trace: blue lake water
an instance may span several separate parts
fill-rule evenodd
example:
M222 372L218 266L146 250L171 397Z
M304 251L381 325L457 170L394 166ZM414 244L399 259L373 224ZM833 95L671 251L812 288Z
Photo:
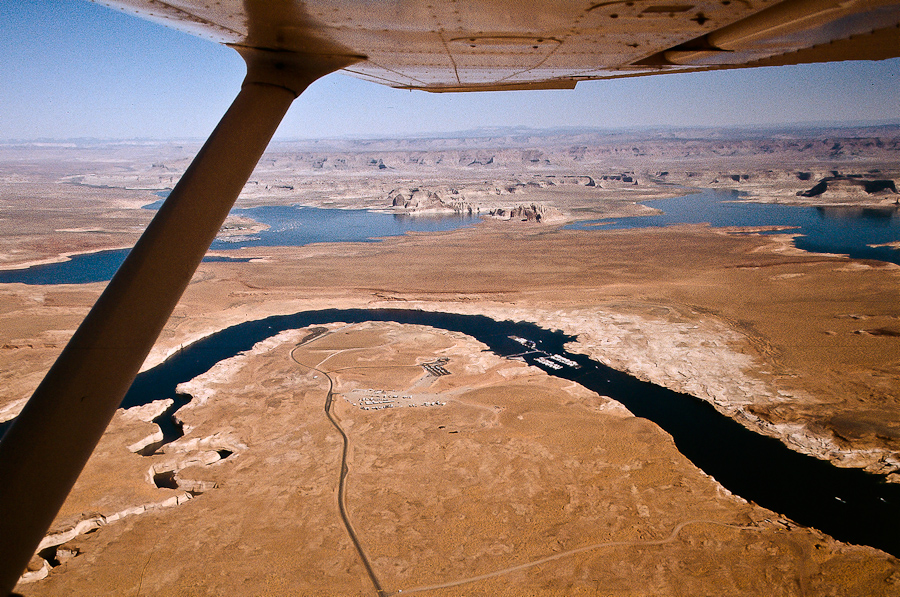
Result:
M659 227L677 224L693 224L708 223L714 227L788 226L796 229L789 232L803 235L795 238L795 245L801 249L813 252L845 254L855 258L882 260L900 264L900 250L888 247L870 247L874 245L900 241L900 206L875 207L815 207L743 202L741 194L737 191L707 189L700 192L684 196L645 202L647 206L662 210L661 214L635 217L581 221L567 225L564 229L581 230L602 230Z
M248 234L249 238L215 240L210 249L219 250L266 246L300 246L321 242L376 242L379 238L403 235L408 232L429 232L448 231L476 223L479 219L475 216L448 214L406 215L355 209L316 208L293 205L289 206L264 206L253 208L238 208L231 210L230 214L251 219L269 226L267 230ZM143 208L157 210L164 203L162 199ZM160 191L157 195L166 198L170 191Z
M399 236L408 232L424 232L445 231L476 223L478 219L470 216L411 216L372 212L364 210L323 209L295 206L268 206L255 208L233 210L231 214L250 218L269 226L267 230L234 240L215 240L210 249L221 250L266 246L300 246L318 242L374 242L379 237ZM127 256L129 249L118 249L72 256L68 261L33 266L28 268L0 271L0 283L21 283L34 285L53 284L77 284L109 281ZM250 259L215 256L206 256L204 262L221 261L246 262ZM145 206L148 209L159 209L161 201Z
M270 226L267 230L252 234L253 238L239 241L216 240L211 248L219 250L247 247L272 246L299 246L320 242L373 242L382 237L400 236L408 232L428 232L447 231L475 223L479 220L473 216L445 215L436 216L424 215L413 216L357 210L318 208L295 206L264 206L255 208L232 210L231 214L249 218Z
M900 264L900 250L889 247L870 247L874 245L900 241L900 207L861 208L857 207L832 207L824 208L741 202L739 192L707 189L690 195L652 201L645 203L664 212L658 215L574 222L563 228L573 230L604 230L664 226L682 223L707 223L715 227L765 226L788 226L799 235L794 242L798 248L814 252L846 254L852 257L885 261ZM358 210L326 209L296 206L265 206L254 208L233 210L232 214L249 218L269 226L268 230L233 239L213 241L212 250L222 250L266 246L299 246L320 242L373 242L379 238L402 235L408 232L430 232L451 230L477 222L478 218L470 216L411 216ZM25 269L0 271L0 283L51 284L72 284L109 281L129 251L123 249L73 256L69 261L36 266ZM204 261L247 261L240 258L208 257ZM144 207L157 210L161 201Z
M32 285L67 284L82 284L109 281L124 261L130 249L117 249L84 254L74 255L67 261L38 265L27 268L11 270L0 270L0 283L22 283ZM203 262L229 261L238 262L248 262L250 258L236 258L213 256L205 256Z

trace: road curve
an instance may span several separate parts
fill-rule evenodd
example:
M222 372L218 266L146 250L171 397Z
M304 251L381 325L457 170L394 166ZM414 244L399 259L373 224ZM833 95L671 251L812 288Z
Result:
M455 587L497 577L600 548L641 545L646 546L670 544L686 526L697 524L707 524L721 526L738 530L760 530L759 526L743 526L711 520L699 519L684 521L676 525L668 536L662 539L648 540L610 541L583 546L513 566L483 574L432 585L415 587L388 592L381 585L353 527L346 509L346 477L349 472L347 461L349 450L349 438L332 412L334 382L328 372L298 361L294 354L295 350L328 334L326 333L310 337L295 346L290 353L290 357L296 364L324 375L330 382L324 406L325 413L329 420L342 437L343 445L338 491L338 505L341 518L379 597L389 597L412 594Z
M340 516L348 534L356 550L379 597L385 597L389 594L383 589L351 523L346 507L346 477L349 471L347 462L349 450L349 438L332 412L334 381L327 372L317 368L300 362L294 355L294 351L308 342L297 344L290 352L290 357L295 363L324 375L329 380L329 386L324 405L324 411L329 420L342 437L343 445L338 490L338 504ZM308 341L312 341L322 336L317 336Z
M673 530L667 538L655 540L609 541L580 547L514 566L479 575L433 585L402 589L384 595L388 597L401 594L405 595L454 587L496 577L526 569L577 554L605 547L641 545L660 545L673 542L681 530L686 526L694 524L709 524L742 530L761 530L755 526L740 526L716 521L699 519L680 522Z

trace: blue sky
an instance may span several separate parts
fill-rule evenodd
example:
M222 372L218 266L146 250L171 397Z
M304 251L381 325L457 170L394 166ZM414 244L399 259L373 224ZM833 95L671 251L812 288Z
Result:
M455 131L497 126L621 128L643 126L767 125L799 122L900 121L900 59L874 63L859 62L651 77L624 80L580 83L576 90L525 92L434 94L395 90L337 74L316 82L297 100L277 133L278 138L320 138L350 136L391 136ZM238 91L245 68L238 55L229 48L80 0L6 0L0 18L0 140L55 138L206 138Z

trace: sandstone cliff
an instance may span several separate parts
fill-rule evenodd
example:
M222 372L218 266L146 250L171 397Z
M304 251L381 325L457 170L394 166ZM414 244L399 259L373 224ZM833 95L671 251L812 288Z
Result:
M894 181L889 179L878 179L868 178L858 174L842 175L835 173L834 175L823 178L814 186L808 190L797 192L797 196L804 197L849 197L862 195L896 197L898 193ZM900 199L895 198L893 203L900 203Z

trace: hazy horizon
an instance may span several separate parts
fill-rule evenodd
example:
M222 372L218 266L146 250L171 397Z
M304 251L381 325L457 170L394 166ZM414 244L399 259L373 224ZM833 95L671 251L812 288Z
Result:
M563 127L609 130L662 127L733 127L830 126L863 122L900 123L900 59L875 62L850 62L667 75L579 83L575 90L485 92L434 94L393 89L336 73L317 81L296 101L276 134L275 140L403 138L452 134L494 127L527 127L541 131ZM25 0L13 4L0 13L0 23L7 33L0 41L0 56L10 68L0 71L0 141L95 139L206 139L236 95L244 75L243 61L230 48L87 2Z
M797 132L889 128L900 128L900 118L884 120L833 122L813 121L739 125L639 125L611 128L576 126L537 127L519 126L487 126L464 130L438 131L426 131L421 133L352 135L321 137L292 137L280 136L273 139L272 144L299 143L310 143L336 141L422 140L455 139L467 137L483 137L529 135L533 136L598 135L689 133L693 131L748 132ZM1 146L29 145L83 145L87 146L96 144L149 145L171 143L204 143L207 137L108 137L85 136L72 138L54 137L14 139L0 139Z

